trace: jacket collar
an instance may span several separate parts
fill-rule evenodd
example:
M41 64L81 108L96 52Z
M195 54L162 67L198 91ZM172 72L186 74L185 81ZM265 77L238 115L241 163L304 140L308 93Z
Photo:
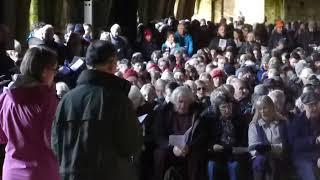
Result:
M77 81L77 85L91 84L92 85L103 86L104 88L113 89L113 90L123 92L127 96L130 90L131 85L128 81L111 74L104 72L96 70L84 70L80 75Z
M273 124L277 125L281 122L277 121L267 122L262 119L259 119L258 122L259 126L266 127L267 127L271 124Z

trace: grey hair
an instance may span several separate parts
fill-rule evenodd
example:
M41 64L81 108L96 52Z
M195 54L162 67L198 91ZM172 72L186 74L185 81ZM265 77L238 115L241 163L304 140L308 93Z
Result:
M286 97L283 91L279 90L274 90L270 92L269 92L268 96L272 99L275 104L275 100L282 102L280 103L285 103L286 99Z
M170 102L175 105L176 104L178 103L178 98L181 96L185 97L183 98L188 98L188 99L191 103L195 102L195 97L190 88L183 86L179 86L181 87L177 87L172 93L170 97Z

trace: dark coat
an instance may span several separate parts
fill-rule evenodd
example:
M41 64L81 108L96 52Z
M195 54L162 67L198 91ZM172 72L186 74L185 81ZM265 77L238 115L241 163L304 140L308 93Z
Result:
M313 161L317 160L320 156L320 146L316 144L316 139L320 134L320 123L314 124L311 123L307 118L305 112L304 112L295 116L292 121L288 129L288 134L291 151L292 158L296 160L297 159L301 158L305 160L309 160Z
M8 55L7 57L5 50L4 52L0 52L0 76L4 75L9 78L11 78L11 76L13 73L13 68L15 67L14 62Z
M77 82L77 87L64 96L58 107L52 131L52 147L58 159L60 166L60 174L62 179L67 180L71 179L86 180L106 179L111 180L118 180L128 173L120 169L124 162L140 148L142 140L138 123L131 102L127 97L130 87L129 82L110 74L93 70L84 70L81 74Z
M169 148L169 135L173 135L173 123L174 119L173 118L174 108L172 103L167 103L160 107L159 108L156 116L155 123L155 130L154 128L155 136L155 141L158 147L161 148ZM195 148L196 149L202 148L206 149L206 145L205 147L203 146L207 144L207 137L206 122L200 122L201 120L200 116L202 111L202 106L198 104L194 104L189 108L191 108L192 124L194 126L191 131L188 138L187 145L189 145L190 150L191 149Z
M232 46L234 50L236 47L236 46L233 40L226 37L223 38L219 36L218 36L214 38L213 38L210 43L208 47L210 49L215 49L221 51L221 47L220 49L219 44L220 39L224 39L227 40L226 48L230 46Z
M285 31L280 34L275 31L271 34L271 36L270 37L268 46L269 50L271 50L277 47L279 42L281 39L285 39L286 41L287 46L290 47L292 46L292 40L291 40L286 32L287 31Z
M204 117L208 120L205 120L210 124L209 137L208 143L209 147L208 148L211 153L209 153L211 157L212 158L219 161L223 161L230 160L231 157L232 159L232 148L235 147L247 147L248 144L247 139L247 124L241 118L241 116L233 116L231 119L231 123L233 124L234 128L234 136L235 140L234 144L223 144L221 141L221 137L223 134L223 128L222 121L220 117L219 113L215 112L213 108L209 107L205 113ZM222 153L218 153L214 152L214 154L212 149L215 144L218 144L224 147L224 151Z

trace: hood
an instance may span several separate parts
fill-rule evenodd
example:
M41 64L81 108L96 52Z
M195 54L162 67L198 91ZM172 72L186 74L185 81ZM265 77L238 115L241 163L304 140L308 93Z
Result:
M33 79L22 75L18 75L15 81L11 82L8 87L7 86L4 90L4 94L10 98L13 101L17 103L24 104L36 104L45 99L51 102L51 100L55 101L57 100L55 90L54 88L51 88L45 85L41 84Z
M77 81L77 85L91 84L94 85L103 86L103 87L112 89L118 91L123 92L127 97L130 90L131 86L130 82L127 81L112 74L96 70L84 70L80 75Z

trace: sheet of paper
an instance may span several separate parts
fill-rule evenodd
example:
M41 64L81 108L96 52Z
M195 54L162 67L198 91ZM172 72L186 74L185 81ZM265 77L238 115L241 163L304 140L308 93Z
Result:
M227 45L227 40L225 39L220 39L219 42L219 46L221 49L225 49Z
M170 135L169 138L169 144L173 146L178 146L176 147L183 148L186 144L186 139L184 135Z
M84 63L84 61L83 60L79 58L75 63L70 66L70 69L74 71L78 70Z
M139 122L142 123L143 123L143 122L147 116L149 114L145 114L143 115L138 117Z

